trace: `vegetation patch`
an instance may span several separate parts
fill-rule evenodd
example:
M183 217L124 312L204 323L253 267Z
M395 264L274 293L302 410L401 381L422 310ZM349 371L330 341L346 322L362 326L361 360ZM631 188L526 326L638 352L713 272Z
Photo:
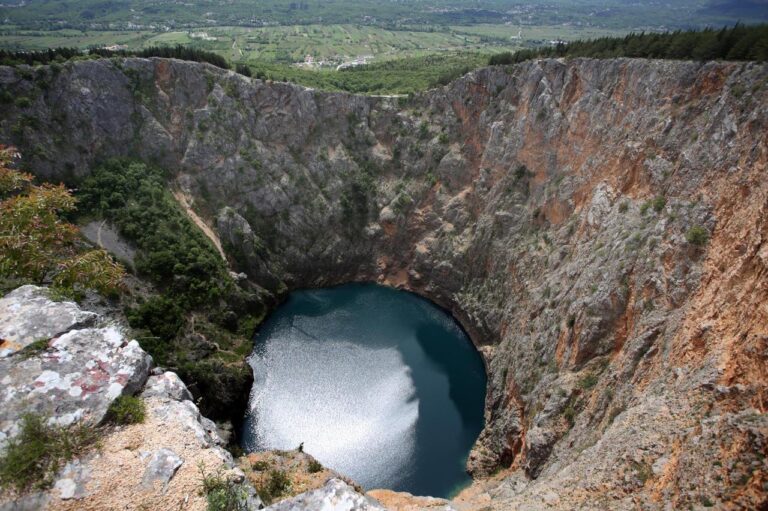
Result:
M146 411L144 402L140 397L124 395L120 396L111 403L107 411L106 420L111 423L119 425L126 425L144 423Z
M279 499L289 491L291 486L291 481L285 471L274 469L269 472L268 476L264 482L256 487L256 491L265 504L269 505Z
M156 293L124 296L123 303L128 321L142 347L152 355L156 363L177 371L182 379L194 389L195 395L203 397L200 405L204 415L231 419L230 414L237 415L241 400L245 404L251 380L250 370L244 360L251 347L249 337L256 322L253 318L263 317L264 307L257 296L237 286L229 274L227 265L211 242L183 211L169 190L166 173L160 169L140 163L124 160L111 160L97 168L78 185L81 211L90 218L107 218L137 249L135 268L139 276L154 285Z
M216 472L211 474L206 472L204 466L201 462L199 468L202 478L202 487L201 492L206 498L208 511L243 511L247 509L246 504L247 494L242 485L233 482L223 475L220 469Z
M320 462L313 458L309 461L308 466L308 472L311 473L317 473L323 470L323 466Z
M578 387L583 390L587 390L593 387L598 383L598 379L596 375L592 373L589 373L582 377L578 382Z
M47 349L49 345L50 339L44 338L34 341L26 346L18 352L18 356L19 356L25 359L33 357L41 353Z
M686 233L686 241L691 244L697 246L703 246L708 242L709 236L707 229L701 226L692 226Z
M21 417L20 434L9 440L0 458L0 487L23 492L33 489L43 489L49 487L54 477L67 461L83 454L95 445L98 437L97 431L87 426L81 425L64 428L48 425L42 416L32 414L27 414Z

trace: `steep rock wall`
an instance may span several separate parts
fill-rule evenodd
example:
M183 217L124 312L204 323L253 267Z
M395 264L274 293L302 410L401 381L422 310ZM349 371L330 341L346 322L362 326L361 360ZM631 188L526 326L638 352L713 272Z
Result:
M409 99L373 98L316 92L288 84L260 82L205 65L160 59L115 59L33 69L0 68L0 86L31 101L8 106L0 118L0 137L21 147L32 170L46 178L75 180L103 159L114 156L138 157L175 171L175 183L216 230L234 266L271 291L357 280L374 280L414 290L449 308L463 323L484 356L489 374L485 428L468 462L471 472L484 477L504 466L511 469L474 487L461 498L505 509L531 502L567 507L602 502L611 508L711 502L765 503L766 462L755 454L766 448L766 284L768 69L765 65L629 60L539 61L476 71L445 87ZM703 247L686 239L692 228L705 229L711 239Z

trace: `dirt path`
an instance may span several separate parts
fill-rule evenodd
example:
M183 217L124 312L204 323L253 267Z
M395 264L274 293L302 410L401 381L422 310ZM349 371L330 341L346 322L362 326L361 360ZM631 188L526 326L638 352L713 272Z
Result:
M194 211L191 207L187 197L184 193L179 190L173 190L172 193L175 198L183 208L189 217L202 231L212 242L225 262L226 262L226 256L223 250L220 240L216 234Z

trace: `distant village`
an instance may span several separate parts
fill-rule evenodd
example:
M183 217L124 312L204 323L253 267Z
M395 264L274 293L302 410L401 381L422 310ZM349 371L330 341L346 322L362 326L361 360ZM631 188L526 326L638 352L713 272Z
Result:
M354 57L344 56L339 56L317 59L311 55L306 55L303 61L292 64L298 68L310 69L333 68L337 70L359 66L367 64L374 59L374 55L359 55Z

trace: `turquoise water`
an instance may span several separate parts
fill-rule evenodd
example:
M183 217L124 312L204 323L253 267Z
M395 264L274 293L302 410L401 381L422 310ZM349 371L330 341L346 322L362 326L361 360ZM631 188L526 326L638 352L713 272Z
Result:
M296 291L270 316L257 333L254 351L250 359L255 379L242 437L244 450L294 449L303 441L305 449L323 464L348 476L367 489L382 488L447 498L471 481L465 471L466 458L483 425L483 409L486 381L482 360L464 332L446 312L416 295L371 284L351 284L328 289Z

